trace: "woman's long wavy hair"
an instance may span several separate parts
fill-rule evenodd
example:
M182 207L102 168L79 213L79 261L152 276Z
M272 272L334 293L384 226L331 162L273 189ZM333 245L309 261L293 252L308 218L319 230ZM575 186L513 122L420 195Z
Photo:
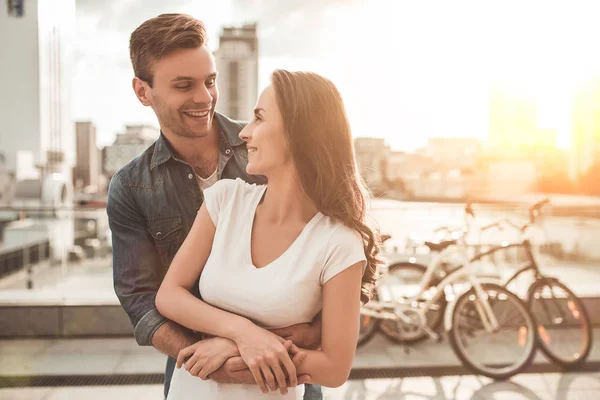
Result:
M343 101L339 92L331 81L315 73L275 70L270 78L276 93L277 103L282 115L286 137L302 188L322 214L337 219L347 226L359 232L362 236L367 265L362 281L361 300L364 304L371 299L377 276L377 266L382 262L378 257L381 245L380 233L373 229L367 219L367 202L369 194L356 166L352 136Z

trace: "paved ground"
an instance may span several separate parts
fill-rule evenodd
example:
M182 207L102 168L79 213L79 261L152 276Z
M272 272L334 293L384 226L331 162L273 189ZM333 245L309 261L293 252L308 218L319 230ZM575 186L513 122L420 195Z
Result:
M416 378L358 380L350 381L339 388L324 390L325 400L457 400L484 400L493 399L522 400L591 400L598 399L600 395L600 374L596 373L562 374L550 373L548 374L523 374L505 382L493 382L488 379L475 376L449 376L438 378L422 377ZM104 386L41 388L30 388L0 389L0 398L7 400L70 400L76 399L95 400L103 399L120 400L142 399L147 400L162 400L162 385L136 385L134 386Z
M0 376L37 375L120 374L140 373L145 374L158 374L164 372L165 357L151 347L139 347L132 338L116 339L52 339L0 340ZM445 339L441 342L425 341L412 346L407 354L404 348L390 342L378 334L373 340L357 350L353 368L360 377L371 370L395 371L396 376L459 374L468 373L462 366ZM594 330L594 343L588 361L591 365L600 365L600 327ZM547 372L552 370L546 359L538 352L531 370Z
M361 377L361 372L394 371L402 376L422 376L414 378L352 380L340 388L327 390L326 399L507 399L600 399L600 372L572 374L548 373L527 373L516 376L508 382L495 383L486 378L471 376L442 376L434 379L431 375L458 374L469 373L462 368L446 342L425 342L413 347L407 355L402 348L378 336L365 346L357 350L352 376ZM0 340L0 382L3 377L30 376L62 376L148 374L162 374L166 358L151 347L138 347L132 339L69 339L53 340L30 339L26 340ZM0 388L0 399L141 399L159 399L161 395L161 385L12 388ZM600 358L600 329L595 329L596 342L589 360L591 365L598 365ZM533 370L542 368L550 366L542 356L538 354Z

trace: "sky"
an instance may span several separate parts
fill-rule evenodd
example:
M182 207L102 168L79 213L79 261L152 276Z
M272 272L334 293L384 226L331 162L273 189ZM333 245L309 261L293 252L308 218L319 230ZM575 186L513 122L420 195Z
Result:
M491 83L504 85L538 98L538 123L544 127L558 130L560 147L568 147L570 131L569 97L574 87L600 72L600 54L598 50L600 1L485 1L321 0L172 0L168 3L162 0L76 0L77 14L74 61L73 92L74 116L76 120L91 120L97 125L99 146L111 144L116 133L124 130L124 125L132 123L157 123L151 109L143 107L135 97L131 88L132 71L128 54L128 36L142 22L163 12L186 12L204 21L209 32L209 47L218 48L218 36L223 25L257 22L259 31L259 89L268 85L270 72L277 68L314 71L332 79L344 98L354 136L382 137L395 150L411 150L423 145L431 137L475 137L486 140L489 126L489 87Z

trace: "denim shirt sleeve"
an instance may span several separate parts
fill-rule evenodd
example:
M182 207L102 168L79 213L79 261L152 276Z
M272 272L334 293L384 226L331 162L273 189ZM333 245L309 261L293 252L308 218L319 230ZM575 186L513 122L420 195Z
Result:
M144 346L152 346L152 337L156 331L167 319L159 314L155 306L155 298L163 278L160 260L152 238L146 228L146 223L143 215L138 208L129 187L122 184L120 177L117 173L111 181L108 194L107 211L112 236L113 248L113 276L115 292L122 306L128 315L134 327L134 335L138 344Z

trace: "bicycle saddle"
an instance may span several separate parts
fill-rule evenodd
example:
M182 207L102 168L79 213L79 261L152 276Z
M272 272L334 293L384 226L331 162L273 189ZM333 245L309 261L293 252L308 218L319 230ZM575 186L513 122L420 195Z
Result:
M448 247L457 243L457 241L455 240L446 240L448 241L443 241L438 243L430 242L426 241L424 244L433 252L440 252L444 250Z

